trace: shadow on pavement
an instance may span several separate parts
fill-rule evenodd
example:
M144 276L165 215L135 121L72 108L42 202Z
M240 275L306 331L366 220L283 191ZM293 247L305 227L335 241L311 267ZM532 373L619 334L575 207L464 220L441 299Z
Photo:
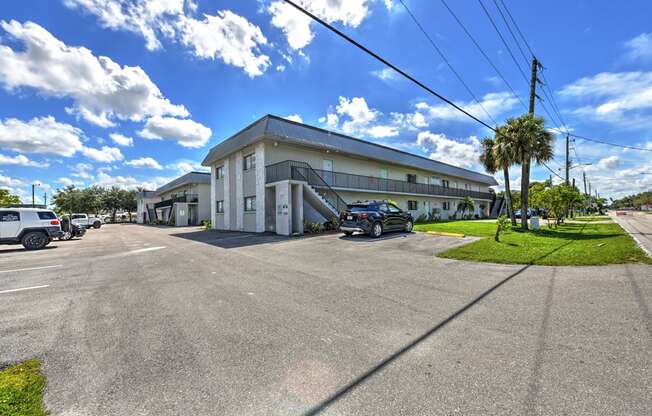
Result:
M175 233L170 234L170 236L186 239L207 244L226 249L237 248L265 244L276 243L290 240L298 237L288 237L282 236L272 233L254 233L231 231L201 230L198 231Z

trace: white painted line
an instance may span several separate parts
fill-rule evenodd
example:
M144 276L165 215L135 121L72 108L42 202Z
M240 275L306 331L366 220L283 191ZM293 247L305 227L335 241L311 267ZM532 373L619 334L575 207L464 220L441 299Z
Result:
M50 265L52 266L48 266L36 267L19 269L7 270L0 271L0 273L20 272L24 271L39 270L51 268L62 267L62 265Z
M134 254L137 254L145 252L154 251L164 249L167 247L165 246L160 246L156 247L151 247L134 250L129 251L125 252L112 254L100 257L106 259L126 256Z
M49 287L49 285L42 285L38 286L35 286L22 288L0 291L0 294L16 292L28 290L44 288Z

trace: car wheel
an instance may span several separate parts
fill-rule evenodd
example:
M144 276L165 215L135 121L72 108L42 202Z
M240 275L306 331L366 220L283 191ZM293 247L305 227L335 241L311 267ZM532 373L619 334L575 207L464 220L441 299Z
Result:
M101 222L97 221L93 223L93 228L98 229L100 229L101 226Z
M372 226L370 233L370 236L374 238L377 238L381 236L383 231L383 228L381 223L379 222L375 222Z
M67 241L71 239L72 237L72 233L68 231L66 231L62 234L64 235L58 239Z
M28 250L35 250L44 248L48 243L49 245L50 240L46 234L42 232L34 231L36 232L30 232L24 235L21 241L24 248Z
M405 232L410 233L412 232L413 226L413 222L409 220L408 220L405 225L405 229L404 227Z

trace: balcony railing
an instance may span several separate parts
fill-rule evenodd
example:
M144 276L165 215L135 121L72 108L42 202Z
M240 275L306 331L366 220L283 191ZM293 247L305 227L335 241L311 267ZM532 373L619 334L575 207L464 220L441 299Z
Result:
M456 197L462 198L468 196L477 199L485 199L490 200L493 198L493 194L486 192L482 192L463 189L444 187L445 186L410 182L392 179L321 170L313 169L330 187L337 189L349 189L384 192ZM293 164L299 164L303 162L286 161L266 166L266 182L269 183L288 179L301 180L296 173L293 176L292 168ZM321 183L310 184L316 187L320 187Z
M179 202L182 203L198 203L198 194L186 194L179 196L173 197L169 199L155 203L154 206L155 209L171 206L175 203Z

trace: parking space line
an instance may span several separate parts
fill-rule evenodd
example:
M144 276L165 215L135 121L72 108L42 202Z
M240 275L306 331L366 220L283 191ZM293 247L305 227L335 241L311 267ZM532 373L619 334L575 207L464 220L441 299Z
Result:
M0 295L1 294L16 292L29 290L43 288L49 287L49 285L39 285L41 286L36 286L21 288L6 290L0 291Z
M99 258L107 259L116 258L145 252L154 251L164 249L167 247L165 246L158 246L156 247L151 247L133 250L125 252L111 254L104 256L103 256Z
M43 266L39 267L26 268L9 270L4 270L0 271L0 273L20 272L25 271L39 270L51 268L62 267L62 265L58 264L60 265Z

